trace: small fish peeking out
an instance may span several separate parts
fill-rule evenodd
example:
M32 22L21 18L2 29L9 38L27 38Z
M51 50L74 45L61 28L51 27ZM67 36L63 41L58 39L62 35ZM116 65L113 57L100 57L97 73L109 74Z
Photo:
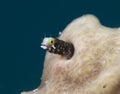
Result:
M47 50L44 63L44 68L43 72L41 85L36 89L32 91L27 92L23 92L20 94L120 94L120 29L118 28L109 28L102 25L100 23L96 17L92 15L85 15L73 21L73 22L69 24L58 38L45 37L40 47L46 50ZM63 49L66 48L65 50Z
M42 48L50 52L51 53L58 54L62 56L67 58L68 59L69 59L73 56L74 52L74 47L72 43L70 43L57 39L50 37L46 38L48 37L44 38L42 43L41 44L41 48Z

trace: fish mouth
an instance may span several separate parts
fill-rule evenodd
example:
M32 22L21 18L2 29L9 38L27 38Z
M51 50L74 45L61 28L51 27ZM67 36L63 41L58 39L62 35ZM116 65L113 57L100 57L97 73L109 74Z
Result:
M40 47L44 49L47 49L48 48L47 45L46 45L42 43Z

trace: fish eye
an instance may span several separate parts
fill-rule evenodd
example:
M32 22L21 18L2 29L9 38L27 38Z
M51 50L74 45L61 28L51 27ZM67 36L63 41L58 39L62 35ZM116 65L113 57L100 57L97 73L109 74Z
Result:
M53 40L51 40L51 43L53 43Z

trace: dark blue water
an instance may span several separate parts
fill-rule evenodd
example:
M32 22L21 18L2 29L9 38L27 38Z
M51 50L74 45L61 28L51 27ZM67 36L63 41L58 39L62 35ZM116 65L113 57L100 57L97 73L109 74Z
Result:
M5 25L2 30L1 33L2 36L0 37L1 41L0 52L1 52L0 71L0 94L20 94L21 91L28 91L34 89L38 87L41 81L40 79L42 74L43 67L44 61L45 51L40 48L40 44L45 35L48 36L58 37L58 32L63 30L72 20L84 14L93 14L97 16L100 20L101 23L106 26L112 27L116 27L120 26L120 10L119 12L120 7L119 4L120 4L119 0L66 0L37 0L35 1L22 1L12 2L14 6L13 6L8 3L7 2L7 7L6 9L8 13L6 13L3 8L3 12L7 14L3 17L5 17L5 21L3 21ZM11 10L15 10L11 12L10 13ZM13 7L10 9L8 8Z

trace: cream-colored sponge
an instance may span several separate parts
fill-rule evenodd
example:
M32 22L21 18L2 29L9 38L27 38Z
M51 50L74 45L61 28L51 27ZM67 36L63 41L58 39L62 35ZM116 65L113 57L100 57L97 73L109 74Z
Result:
M81 17L76 19L68 25L62 33L59 38L60 39L67 42L71 42L74 46L75 50L73 57L70 59L63 58L62 56L56 54L48 53L47 52L45 60L44 64L44 68L42 78L42 82L41 84L38 88L34 90L29 92L24 92L20 94L120 94L120 29L118 28L109 28L102 25L100 23L96 17L92 15L85 15Z

